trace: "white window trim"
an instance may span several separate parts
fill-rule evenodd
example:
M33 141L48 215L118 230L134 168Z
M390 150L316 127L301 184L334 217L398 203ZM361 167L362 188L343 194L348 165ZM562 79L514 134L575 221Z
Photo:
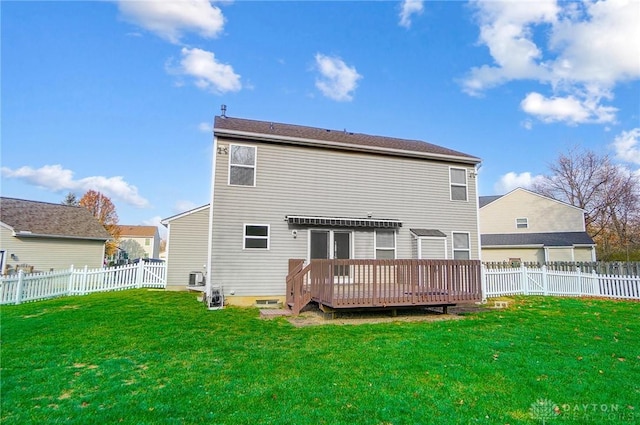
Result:
M452 231L451 237L452 239L452 259L455 259L455 252L459 252L466 251L469 253L469 259L471 259L472 258L471 253L471 236L470 238L471 233L470 232L460 231ZM467 235L467 239L469 243L469 248L465 249L456 249L455 244L455 235L457 234L465 234Z
M374 237L374 258L377 259L377 251L380 250L389 251L393 251L394 255L393 254L393 259L397 259L397 233L395 230L387 229L375 229L373 237ZM377 234L379 231L388 232L393 232L393 248L385 247L377 247Z
M234 144L229 144L229 148L228 171L228 185L236 187L256 187L257 175L257 146L251 145L232 143ZM241 164L232 164L231 161L232 156L231 152L233 146L249 147L254 149L254 164L253 166ZM231 166L243 168L251 168L254 170L253 179L253 185L248 185L232 184L230 180L231 178Z
M449 184L450 200L458 202L469 202L468 178L467 174L468 172L467 168L459 167L453 167L449 166ZM463 170L465 174L465 183L463 184L457 183L453 183L451 177L451 171L455 169L456 170ZM453 199L453 193L452 188L453 186L460 187L465 187L465 200L461 200Z
M268 224L243 223L243 230L242 249L245 250L255 251L255 250L259 251L263 251L270 250L270 239L271 233L269 224ZM250 236L246 234L247 226L266 227L267 229L267 236ZM246 239L258 239L262 240L267 239L267 248L246 248Z
M516 229L528 229L529 227L528 222L528 218L526 217L518 217L515 219ZM524 227L520 227L518 222L520 221L518 220L524 220Z
M448 259L448 253L447 240L446 236L416 236L417 242L417 255L418 259L423 259L422 252L422 242L426 240L432 241L434 240L443 242L444 258L442 259Z

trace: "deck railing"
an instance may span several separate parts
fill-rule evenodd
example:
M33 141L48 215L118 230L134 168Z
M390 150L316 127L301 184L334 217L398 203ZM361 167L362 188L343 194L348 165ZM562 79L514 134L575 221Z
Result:
M482 300L481 285L481 265L479 260L352 260L312 260L306 267L302 268L302 260L297 260L287 279L287 288L288 304L296 314L310 299L331 308L390 307L429 305L443 305L478 301Z

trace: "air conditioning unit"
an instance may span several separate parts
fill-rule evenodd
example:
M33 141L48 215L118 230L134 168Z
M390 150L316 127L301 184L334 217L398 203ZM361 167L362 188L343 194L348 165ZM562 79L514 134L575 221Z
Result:
M193 271L195 272L190 272L189 277L189 281L188 285L191 286L204 286L205 284L204 275L202 272L198 271Z

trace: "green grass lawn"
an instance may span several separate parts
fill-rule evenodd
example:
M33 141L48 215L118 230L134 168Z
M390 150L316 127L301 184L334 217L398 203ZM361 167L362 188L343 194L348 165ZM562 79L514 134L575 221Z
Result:
M331 325L296 328L283 319L261 321L255 309L228 308L207 312L192 294L136 290L97 294L1 308L1 419L3 424L54 423L200 424L469 424L640 423L640 303L577 299L541 298L517 298L510 309L471 314L463 320L424 322L399 322L350 326Z

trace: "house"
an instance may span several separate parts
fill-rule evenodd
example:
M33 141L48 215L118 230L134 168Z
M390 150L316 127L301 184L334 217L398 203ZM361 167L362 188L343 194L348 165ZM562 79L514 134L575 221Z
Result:
M207 280L212 286L223 287L226 303L251 306L263 302L285 302L287 274L296 262L325 259L343 262L331 269L342 282L353 282L353 274L346 276L355 266L347 261L370 259L480 259L476 174L480 158L425 142L272 122L228 117L224 115L214 118L213 170L208 237ZM184 268L177 280L168 283L182 285L186 278ZM171 256L176 244L170 239L168 268L172 268ZM369 270L378 270L372 262Z
M157 226L129 225L119 225L120 239L119 247L121 248L129 243L134 242L140 246L145 253L142 255L136 255L129 252L129 258L132 259L139 257L144 258L159 258L160 242L160 238Z
M494 262L515 262L586 261L595 261L595 243L585 230L584 210L565 203L543 196L522 188L518 188L502 196L483 196L479 198L480 210L480 223L482 254L483 261Z
M2 197L0 197L0 237L1 269L3 274L14 272L21 268L28 271L48 271L54 269L66 269L73 265L77 267L102 267L105 254L105 242L112 238L100 223L87 209L81 207Z
M208 262L207 256L208 252L209 238L208 234L210 210L209 204L161 220L161 224L167 227L167 239L166 260L168 265L167 272L167 289L182 290L187 285L204 284L204 276Z

